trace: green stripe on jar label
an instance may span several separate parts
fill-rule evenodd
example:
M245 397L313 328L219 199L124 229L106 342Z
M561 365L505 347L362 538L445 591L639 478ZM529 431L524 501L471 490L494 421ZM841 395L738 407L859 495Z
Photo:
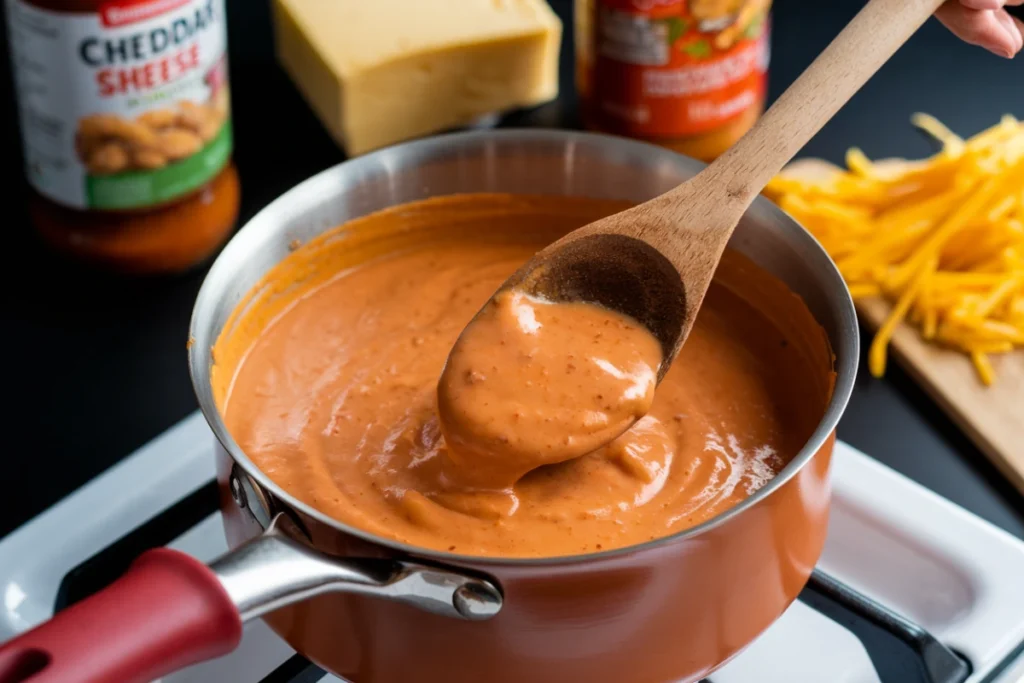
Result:
M133 171L111 175L86 177L86 195L89 208L104 210L118 210L144 208L165 203L194 191L209 182L224 168L232 153L232 121L228 119L216 136L198 152L187 158L160 169L149 171Z

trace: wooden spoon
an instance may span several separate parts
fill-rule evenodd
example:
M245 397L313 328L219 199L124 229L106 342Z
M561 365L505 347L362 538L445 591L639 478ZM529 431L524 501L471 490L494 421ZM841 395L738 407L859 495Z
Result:
M943 0L871 0L853 20L741 140L694 178L647 202L580 228L541 251L504 283L500 291L515 288L553 301L582 301L596 303L629 316L644 325L660 342L664 355L659 374L664 375L690 331L720 259L733 230L760 191L893 54L940 6Z

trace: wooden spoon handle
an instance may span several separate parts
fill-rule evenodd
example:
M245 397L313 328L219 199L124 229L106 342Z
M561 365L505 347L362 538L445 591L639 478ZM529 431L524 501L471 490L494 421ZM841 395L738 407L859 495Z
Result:
M747 134L699 176L707 185L719 207L732 206L734 211L728 211L734 224L762 189L942 4L944 0L871 0L867 4L797 80L783 94Z

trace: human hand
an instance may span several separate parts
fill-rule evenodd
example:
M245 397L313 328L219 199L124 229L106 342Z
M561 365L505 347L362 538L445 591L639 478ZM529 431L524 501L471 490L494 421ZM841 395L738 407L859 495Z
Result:
M1001 56L1012 58L1024 47L1024 23L1008 14L1004 6L1024 6L1024 0L948 0L936 13L936 17L955 34L966 42L983 47Z

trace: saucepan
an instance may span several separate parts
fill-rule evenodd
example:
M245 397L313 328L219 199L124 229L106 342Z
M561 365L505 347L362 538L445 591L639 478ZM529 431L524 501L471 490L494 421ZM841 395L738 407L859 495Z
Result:
M700 526L631 548L549 559L478 558L410 547L334 521L279 487L253 464L226 430L211 389L212 348L237 304L294 246L348 220L388 206L438 195L468 192L532 193L643 201L676 185L700 171L701 163L651 145L606 136L564 131L463 132L404 144L340 164L304 182L266 207L236 235L213 265L198 296L190 329L189 364L199 404L218 442L217 464L225 528L231 551L208 567L174 550L148 551L113 585L0 648L0 681L144 681L197 661L226 653L239 642L242 621L262 616L289 644L325 669L359 683L442 681L446 683L604 681L654 683L698 680L735 655L780 616L805 585L824 545L830 496L829 472L836 425L850 396L858 360L858 335L854 308L840 275L824 251L804 229L765 199L757 199L733 237L730 245L776 276L802 297L826 333L835 355L835 390L821 422L798 454L779 475L742 503Z

